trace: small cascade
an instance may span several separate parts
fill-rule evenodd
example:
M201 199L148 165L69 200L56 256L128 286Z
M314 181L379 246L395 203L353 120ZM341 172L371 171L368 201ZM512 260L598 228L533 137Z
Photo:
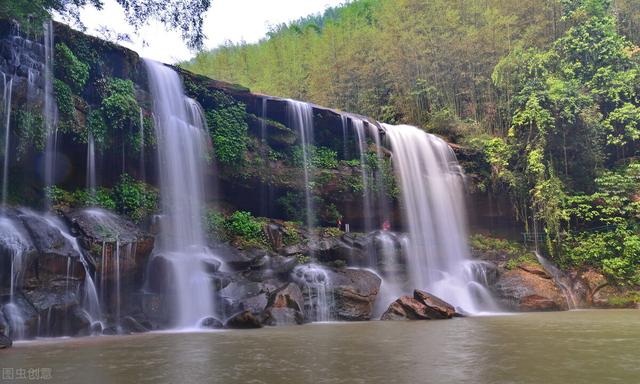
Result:
M382 150L382 142L379 127L373 124L368 124L370 136L374 138L376 153L377 171L375 175L375 183L377 191L378 213L383 226L390 226L390 210L384 178L384 158Z
M5 130L4 131L4 143L3 166L2 191L2 205L6 207L8 190L8 178L10 154L10 126L11 116L13 79L2 72L3 82L3 88L2 111L3 121Z
M569 310L576 309L578 308L578 301L575 296L572 289L567 277L563 272L547 259L542 256L538 251L534 251L535 254L538 261L542 266L551 276L554 282L559 286L562 291L566 301Z
M366 132L365 125L363 120L355 118L351 120L355 131L358 145L358 150L360 158L361 172L361 177L363 186L362 190L363 196L363 209L362 213L364 221L364 231L368 233L373 229L372 217L373 211L373 207L371 199L371 192L369 182L369 177L367 169L367 165L368 147L366 139Z
M96 170L95 149L95 145L93 133L89 133L88 137L87 148L87 159L86 182L86 186L92 198L95 198L96 190Z
M348 143L349 137L349 131L348 127L349 123L349 119L347 115L343 114L341 114L342 129L343 139L343 156L344 160L349 159L349 151L348 147L349 147Z
M271 200L273 199L272 193L273 193L271 185L269 182L262 182L260 185L260 215L264 217L270 217L272 214ZM260 134L260 138L263 148L261 155L263 159L267 159L269 155L268 151L269 149L267 139L267 107L268 98L262 98L261 109Z
M1 242L5 252L11 257L10 276L10 302L14 302L16 291L22 286L22 278L24 274L25 264L26 260L24 258L25 251L28 249L28 241L18 229L11 219L4 217L0 217L0 230Z
M10 330L10 336L15 340L23 340L26 336L26 327L25 323L26 321L23 314L18 305L17 305L12 301L2 307L2 313L7 320L9 324Z
M303 287L303 293L306 297L305 302L305 306L306 318L316 322L325 322L333 320L333 308L335 307L333 297L330 291L330 280L326 269L320 265L312 264L296 266L292 272L292 277L299 285Z
M95 286L94 279L90 272L89 262L86 260L85 256L80 247L77 238L71 235L62 221L57 217L50 214L45 214L43 218L48 224L57 229L60 233L69 243L77 254L82 265L85 271L85 280L83 286L83 292L81 292L83 307L90 316L93 322L100 321L102 320L102 314L100 308L100 304ZM70 271L68 267L67 272L67 283L69 280ZM71 262L70 258L67 262Z
M55 168L57 145L57 109L54 96L53 87L53 69L54 47L53 24L51 20L44 24L44 51L45 55L44 76L44 99L42 111L46 135L46 140L44 164L44 183L47 188L55 184L55 176L56 166ZM50 201L47 201L47 207L50 207Z
M210 278L205 269L206 263L216 258L206 246L201 217L204 206L204 170L207 152L208 135L202 111L195 101L186 98L180 78L174 70L162 64L145 59L156 122L155 126L158 143L158 161L160 173L160 187L163 212L167 219L162 221L158 245L152 256L151 263L156 258L163 258L168 266L174 282L172 287L168 287L174 295L175 326L183 328L196 326L201 318L214 315L214 301Z
M140 179L144 182L146 182L145 158L145 142L144 121L143 110L144 109L140 108L139 113L139 129L140 151L140 162L139 166L140 170Z
M477 300L479 289L487 289L472 278L472 274L465 272L465 264L470 260L467 238L462 176L455 155L446 142L415 127L409 126L393 126L384 124L393 154L393 164L401 187L405 221L409 236L406 258L410 286L405 289L420 288L432 293L466 312L475 313L488 309L485 305Z
M314 142L313 109L312 105L304 102L289 99L287 102L288 108L289 126L296 130L299 136L300 144L302 148L304 181L305 190L306 225L310 235L314 233L312 229L315 224L315 215L312 192L313 171L311 161L311 156L310 149Z
M378 260L374 267L376 272L381 279L381 284L379 292L375 302L373 314L374 318L379 318L389 305L393 301L403 294L406 279L403 267L400 260L402 252L402 244L406 244L407 240L406 236L400 237L393 233L385 231L382 231L376 236Z

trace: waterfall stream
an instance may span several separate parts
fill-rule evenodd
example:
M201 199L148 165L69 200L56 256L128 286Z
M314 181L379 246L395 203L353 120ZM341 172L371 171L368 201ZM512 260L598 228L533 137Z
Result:
M158 154L162 210L166 216L161 223L162 229L153 258L162 257L168 262L174 282L173 290L174 300L175 325L182 328L193 327L204 317L214 315L214 301L210 279L205 270L207 261L215 258L206 246L202 223L202 214L204 207L204 172L206 156L207 131L201 109L195 101L185 97L182 84L177 73L165 65L145 59L156 122L155 129L158 142Z
M492 303L483 303L481 297L491 297L479 291L486 290L473 279L465 266L470 262L466 228L465 206L461 171L453 152L446 142L415 127L406 125L396 126L384 124L393 154L393 163L401 189L404 217L409 234L406 255L411 287L426 290L465 311L473 313L489 309Z

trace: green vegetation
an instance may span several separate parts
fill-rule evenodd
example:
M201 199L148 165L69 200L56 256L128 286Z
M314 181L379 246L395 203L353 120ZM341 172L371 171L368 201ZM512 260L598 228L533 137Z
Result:
M312 167L328 169L334 169L338 166L337 152L329 148L320 146L309 145L307 148L307 158L308 166ZM292 153L292 157L294 165L302 167L304 163L304 154L301 146L294 146Z
M81 189L71 192L65 190L57 186L45 187L45 196L55 205L67 207L99 207L115 211L119 213L127 216L135 222L140 222L149 217L157 211L158 207L158 193L156 189L151 186L140 181L135 180L127 174L122 174L118 183L111 189L100 187L93 191L85 189Z
M317 103L369 115L382 120L415 124L482 151L485 165L479 187L489 193L506 192L511 197L516 215L529 233L535 226L543 232L545 253L563 266L594 266L616 283L638 283L640 274L639 220L640 183L635 159L640 153L640 55L638 25L640 10L632 0L489 1L361 0L328 10L322 17L311 17L273 29L268 38L256 44L231 45L199 55L184 67L210 76L248 85L256 91L309 100ZM290 195L279 202L297 221L304 208L295 205ZM361 188L355 178L347 183L355 193ZM325 169L334 165L323 161L318 166ZM294 161L300 162L300 156L293 152ZM398 189L389 184L390 195Z
M179 30L190 48L201 48L205 37L202 30L203 24L203 16L211 4L209 1L195 0L143 0L115 0L123 9L128 23L137 29L145 25L151 20L158 20L171 29ZM0 18L16 19L27 32L41 32L41 27L43 22L51 19L53 14L58 14L64 18L73 20L82 26L78 9L88 5L101 9L104 3L99 0L13 0L0 2Z
M254 217L250 212L242 211L234 211L231 215L226 216L215 210L208 210L204 218L205 228L211 237L219 241L228 241L239 247L246 248L270 248L267 239L263 230L264 222Z
M17 158L19 159L26 153L28 148L32 146L36 148L39 151L43 151L46 144L46 132L42 115L38 112L34 112L23 110L18 110L16 114L16 134L18 138L17 149Z
M110 78L105 81L102 91L103 97L101 104L101 110L105 120L109 122L109 127L115 130L122 130L126 128L138 127L139 123L139 112L140 108L136 100L133 82L130 80L115 78Z
M89 76L89 65L79 60L66 44L62 43L57 43L55 47L55 56L54 60L55 66L55 76L69 85L75 93L79 93L82 91Z
M244 160L247 149L247 144L248 138L247 134L248 126L246 122L246 113L244 105L240 103L233 102L217 108L206 111L206 117L215 150L216 158L223 164L240 166Z
M158 207L158 195L157 191L141 181L137 181L127 174L122 174L119 182L113 189L112 194L117 211L127 215L137 222L138 222L156 212Z

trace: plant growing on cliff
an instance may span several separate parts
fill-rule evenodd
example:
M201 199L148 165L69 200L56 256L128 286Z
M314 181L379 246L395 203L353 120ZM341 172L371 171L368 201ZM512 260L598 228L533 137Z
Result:
M46 133L42 116L40 113L26 110L18 110L16 114L16 134L18 138L17 151L17 158L19 159L26 153L28 148L32 147L39 151L44 150L46 143Z
M111 78L105 81L103 89L103 98L101 104L101 110L106 122L108 122L109 126L116 130L120 130L137 126L139 119L139 107L135 97L134 85L132 81L127 79Z
M89 76L89 65L80 61L67 45L63 43L57 43L55 47L55 57L54 61L55 67L55 76L69 85L74 92L79 93L83 90L85 84Z
M207 121L213 142L216 158L222 163L230 165L240 166L244 160L247 149L247 137L248 126L245 119L246 113L244 105L240 103L232 103L207 111L206 114Z
M125 214L132 218L134 221L138 222L154 213L158 207L158 195L157 191L145 183L135 180L127 174L122 174L118 183L113 189L113 198L115 201L116 208L120 213Z
M58 79L53 79L53 85L54 95L59 115L60 122L64 125L75 123L75 102L73 93L70 87L64 82Z

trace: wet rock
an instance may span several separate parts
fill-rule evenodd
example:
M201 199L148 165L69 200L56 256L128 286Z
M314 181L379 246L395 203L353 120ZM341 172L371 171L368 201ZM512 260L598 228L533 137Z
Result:
M223 289L229 285L232 281L232 275L228 273L219 271L214 273L210 274L213 285L214 286L214 290L219 291Z
M427 308L421 301L409 296L402 296L391 304L381 317L381 320L428 320L430 318L427 312Z
M169 301L170 297L162 294L150 293L145 293L140 296L140 302L142 311L145 317L155 323L167 326L171 319L170 306L171 308Z
M431 319L448 319L453 317L456 313L455 308L451 305L443 300L429 293L415 289L414 292L414 298L419 301L427 307L426 311Z
M126 316L121 319L120 324L121 329L125 333L142 333L147 332L150 330L143 325L134 318L130 316Z
M219 320L213 317L207 317L200 322L200 326L203 328L212 329L220 329L224 327L223 323Z
M265 311L264 318L264 324L272 326L298 325L303 324L304 320L303 312L290 308L269 308Z
M248 252L244 252L225 244L212 244L211 250L219 260L232 269L237 271L246 269L254 262L256 258L264 256L264 254L256 254L250 251Z
M371 319L374 303L378 294L381 283L381 279L375 273L362 269L357 269L347 268L345 269L333 269L329 275L329 282L335 305L335 313L338 320L353 321L361 321Z
M381 320L424 320L449 319L458 315L453 306L441 299L427 292L419 290L414 290L414 297L404 296L399 298L388 307L387 311L382 315Z
M202 260L204 267L207 272L212 274L218 271L222 263L219 261L212 258L208 258L210 259L206 259Z
M5 335L0 333L0 349L4 349L9 348L12 346L12 341L9 337Z
M499 299L502 305L510 310L523 311L558 310L567 309L567 302L560 288L555 284L553 280L541 275L540 273L531 273L521 268L514 268L503 273L498 280L494 288Z
M236 314L230 317L224 324L225 328L234 329L245 329L260 328L263 326L258 319L249 311L247 310Z
M263 316L265 324L275 326L301 324L304 322L304 298L302 292L298 286L294 283L290 283L271 294L269 298L268 305Z
M10 287L11 283L12 262L18 262L13 266L24 271L29 270L37 256L37 251L30 238L29 234L14 210L5 210L0 218L0 287ZM13 283L22 286L22 280Z
M268 240L271 245L273 249L278 249L282 248L283 244L283 226L274 222L271 222L265 226L264 230Z
M297 257L285 257L278 255L270 255L261 258L251 265L250 271L244 275L251 281L259 282L274 278L288 275L295 267L298 263Z

